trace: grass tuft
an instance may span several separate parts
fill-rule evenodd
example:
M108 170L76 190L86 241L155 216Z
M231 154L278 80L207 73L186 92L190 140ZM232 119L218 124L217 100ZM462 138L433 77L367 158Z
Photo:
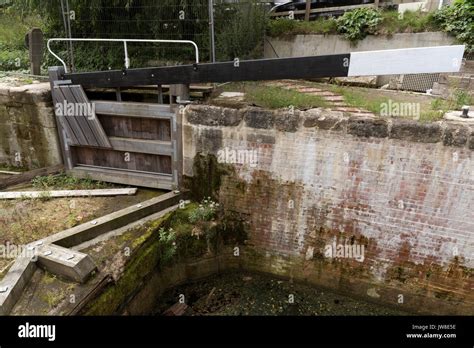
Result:
M278 87L261 85L254 82L244 82L226 85L225 90L234 91L239 91L245 93L245 101L250 104L261 107L272 109L286 108L293 107L297 109L306 109L320 107L327 107L327 104L324 99L319 96L312 95L301 93L296 91L288 90Z

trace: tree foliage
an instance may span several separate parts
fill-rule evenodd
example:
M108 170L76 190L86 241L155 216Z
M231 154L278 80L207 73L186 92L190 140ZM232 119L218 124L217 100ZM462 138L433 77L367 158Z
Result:
M124 38L190 40L196 41L201 53L201 61L209 60L210 45L208 7L208 0L69 0L69 7L74 13L74 20L71 20L72 36L80 38ZM254 0L246 0L239 3L231 4L215 1L215 25L217 58L221 60L229 60L238 57L249 57L263 40L265 24L265 9ZM154 45L146 44L130 44L128 50L133 67L159 64L192 62L194 57L194 49L191 45L161 44ZM74 43L74 58L76 66L88 69L122 68L124 60L122 45L116 44ZM32 11L39 13L47 22L46 37L65 37L65 30L59 0L17 0L14 5L19 12ZM66 44L56 44L55 49L63 56L67 56ZM56 64L51 57L48 64Z
M470 52L474 52L474 0L457 0L450 6L446 6L436 13L434 17L439 23L445 31L455 36L460 43L466 44L466 50Z

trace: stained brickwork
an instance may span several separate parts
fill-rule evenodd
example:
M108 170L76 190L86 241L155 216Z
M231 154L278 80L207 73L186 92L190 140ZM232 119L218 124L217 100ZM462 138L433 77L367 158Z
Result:
M298 122L288 122L292 115L281 116L282 112L240 109L241 119L228 110L219 114L233 118L226 126L211 126L201 121L210 112L217 114L215 107L193 106L187 108L184 127L184 149L185 175L192 176L192 164L196 153L212 154L234 167L235 174L223 177L219 193L220 201L226 209L240 213L248 221L247 267L297 278L390 303L396 303L399 294L405 295L405 304L422 312L472 313L474 309L472 270L474 266L474 172L473 153L469 146L473 142L474 128L461 124L449 123L422 124L412 121L383 118L365 118L346 117L343 113L324 110L295 111ZM326 253L329 245L364 246L363 261L346 255L330 258ZM244 154L257 153L257 162L245 161ZM287 128L280 125L283 120L292 126ZM457 141L452 140L460 133L463 139ZM438 305L443 300L445 307ZM212 137L218 131L219 137Z

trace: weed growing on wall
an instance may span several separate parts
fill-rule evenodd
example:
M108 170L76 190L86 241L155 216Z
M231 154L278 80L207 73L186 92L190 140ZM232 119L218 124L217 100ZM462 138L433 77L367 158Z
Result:
M363 39L368 35L376 32L378 25L382 22L382 17L379 11L371 8L361 8L349 11L337 19L338 32L344 35L344 37L351 41L357 41Z
M189 221L194 224L201 221L209 221L213 219L216 215L217 209L220 205L214 201L213 202L209 196L208 198L203 200L199 207L190 212L189 219Z
M176 246L176 234L172 228L166 229L163 227L161 227L158 232L159 234L159 240L161 244L162 248L162 252L161 259L162 264L167 264L174 256L176 252L177 247Z

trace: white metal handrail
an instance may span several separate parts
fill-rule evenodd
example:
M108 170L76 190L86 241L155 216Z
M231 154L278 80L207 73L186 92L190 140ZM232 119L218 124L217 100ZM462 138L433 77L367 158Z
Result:
M172 40L150 39L111 39L89 38L52 38L47 41L47 47L49 52L57 59L63 64L66 73L68 72L66 64L60 57L51 50L50 45L51 42L65 41L70 42L80 41L87 42L123 42L124 46L125 66L127 70L130 66L130 60L128 56L127 43L130 42L139 42L162 43L179 43L192 44L195 49L195 57L196 63L199 63L199 50L197 45L194 41L188 40Z

